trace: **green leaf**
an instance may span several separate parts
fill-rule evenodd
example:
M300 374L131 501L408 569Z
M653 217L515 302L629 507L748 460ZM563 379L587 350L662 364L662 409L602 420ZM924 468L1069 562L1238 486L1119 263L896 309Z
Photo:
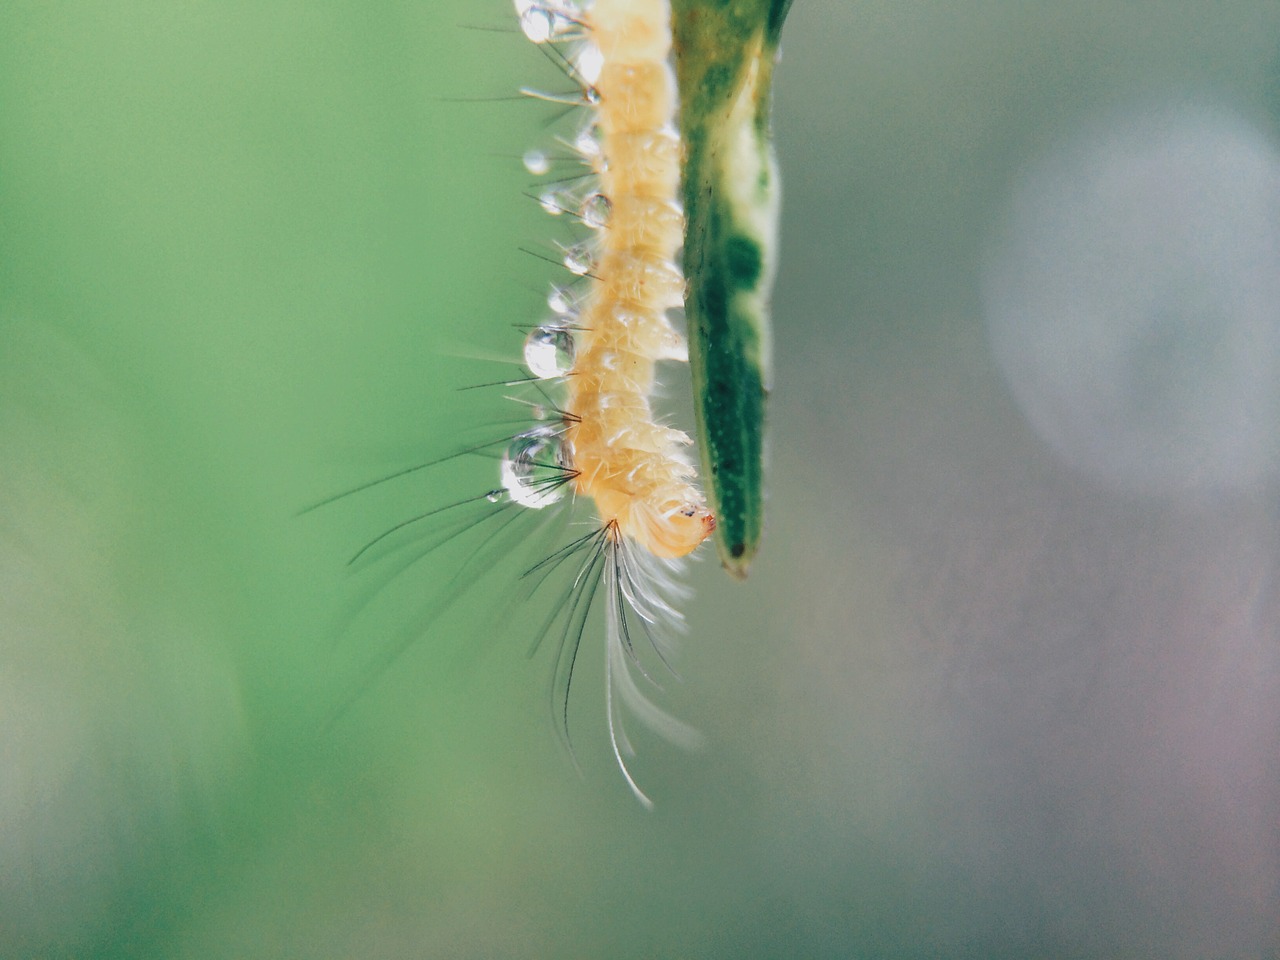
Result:
M770 135L770 91L778 39L791 0L673 0L673 28L681 111L680 122L686 149L684 173L686 306L698 433L703 466L718 522L716 540L723 565L741 578L759 547L763 526L765 408L770 376L769 300L775 270L778 179Z

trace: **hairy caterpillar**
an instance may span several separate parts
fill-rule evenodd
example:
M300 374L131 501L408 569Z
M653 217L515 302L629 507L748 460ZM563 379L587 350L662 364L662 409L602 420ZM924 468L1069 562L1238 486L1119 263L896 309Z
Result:
M648 802L625 767L626 737L614 708L615 689L627 706L656 727L671 727L641 694L630 672L637 662L629 623L638 622L660 653L657 631L668 629L678 615L663 596L664 566L690 553L712 533L716 523L695 483L695 471L680 449L691 442L686 435L655 420L650 403L657 362L685 357L685 349L666 312L683 304L683 277L676 258L683 242L675 79L670 63L670 15L666 0L598 0L584 11L568 3L515 2L524 35L539 45L573 40L573 50L563 56L567 74L579 81L590 116L572 147L590 174L580 185L556 192L553 207L574 210L594 238L565 252L565 268L587 279L585 293L561 318L533 329L526 343L526 362L533 375L563 382L562 427L540 427L515 441L503 469L505 495L534 508L567 485L576 498L591 499L599 530L584 540L587 559L574 582L602 574L606 589L606 701L611 744L617 762L637 798Z
M575 106L581 117L557 148L559 160L538 147L525 153L527 171L545 179L540 201L546 212L577 222L579 237L563 246L561 261L571 278L550 290L550 318L532 327L525 340L522 360L529 376L496 383L524 408L532 423L451 455L498 456L497 487L406 519L364 545L353 560L390 554L397 538L430 527L416 557L464 534L478 538L455 578L463 583L488 571L491 560L528 526L556 526L591 510L587 530L519 571L530 592L559 577L563 586L555 608L534 639L556 638L557 653L552 696L558 727L568 741L568 709L574 669L589 614L603 588L606 716L612 753L629 787L642 804L650 804L626 766L632 750L623 723L627 713L669 739L691 741L697 735L653 705L640 686L652 678L641 661L644 648L666 665L666 642L682 621L677 609L679 564L717 529L687 454L693 440L656 417L651 404L660 362L688 360L688 347L669 316L685 304L686 286L679 257L686 244L682 171L687 158L677 120L678 89L672 63L672 10L667 0L597 0L584 7L571 0L513 0L520 29L577 87L568 94L522 90L528 96ZM431 461L383 479L391 480L444 461ZM575 171L568 177L551 168L566 163Z

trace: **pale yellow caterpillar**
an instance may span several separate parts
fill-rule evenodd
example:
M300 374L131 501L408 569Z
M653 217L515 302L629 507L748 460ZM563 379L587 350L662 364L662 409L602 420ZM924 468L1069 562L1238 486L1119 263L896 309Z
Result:
M577 53L577 64L592 63L593 121L601 147L587 159L598 178L587 201L607 206L607 221L601 224L594 250L591 288L577 317L577 345L573 365L566 373L566 408L573 416L564 436L575 469L574 492L593 500L601 522L615 538L628 538L657 557L674 558L689 554L714 530L714 521L693 481L694 472L679 450L690 443L686 435L656 422L649 406L657 361L681 356L681 345L665 311L683 306L683 278L676 258L683 242L678 141L674 126L676 93L671 69L669 15L665 0L597 0L584 14L585 47Z
M348 494L468 455L496 459L497 487L407 518L365 544L350 562L370 565L409 554L383 583L455 539L472 544L419 623L391 647L380 671L463 593L514 558L528 558L517 574L528 594L562 588L552 613L533 636L535 652L546 637L557 637L552 701L558 727L568 743L570 698L581 641L597 632L587 624L597 597L603 596L605 709L613 757L636 798L650 805L626 766L633 751L623 724L629 715L672 741L695 742L698 735L656 707L641 685L657 686L643 661L651 656L668 668L667 642L681 626L679 564L718 529L688 454L693 440L655 414L653 403L663 362L689 362L690 348L671 317L691 304L699 324L694 385L702 384L698 430L713 450L705 455L732 542L719 544L731 570L742 574L759 539L763 353L767 275L750 263L763 263L768 235L752 226L751 204L718 200L746 177L752 198L772 210L772 184L753 151L737 166L716 145L746 140L767 151L767 82L751 83L759 57L771 54L789 0L758 0L730 10L678 0L674 26L671 0L513 0L520 30L576 87L568 93L522 90L527 96L575 108L555 142L526 152L526 170L543 180L539 199L545 211L575 222L577 234L558 258L572 279L553 286L547 303L553 315L531 327L522 350L527 375L495 382L533 421L521 428L359 487ZM672 60L674 27L682 38L682 75L696 76L699 96L679 95ZM586 531L546 554L545 533L557 523L585 524ZM688 286L681 265L682 254L697 275ZM689 53L696 50L703 73L690 73ZM699 210L686 224L684 201Z
M538 44L567 43L566 72L580 83L586 116L572 147L592 175L574 191L561 191L548 205L550 210L576 209L595 237L565 254L566 267L584 278L586 289L565 317L534 329L525 346L530 372L563 382L563 430L540 428L530 439L547 448L555 437L557 466L577 499L591 502L600 532L597 549L606 588L607 695L611 742L619 765L638 798L648 802L627 771L623 755L628 747L612 702L615 693L653 727L674 729L640 694L630 672L633 652L627 618L628 608L647 631L665 629L679 616L663 596L668 580L660 565L690 554L713 532L716 523L695 483L696 472L684 454L690 438L656 419L650 404L658 362L687 358L687 351L667 312L683 306L684 279L677 259L683 242L680 140L675 124L677 97L671 63L671 14L667 0L597 0L583 10L571 3L514 0L524 35ZM536 470L525 439L519 438L503 472L506 495L531 507L549 496L548 477ZM540 168L541 155L535 154L531 169ZM594 562L583 573L595 575Z
M633 751L623 723L629 715L670 740L693 743L698 735L655 706L640 685L656 686L644 658L668 665L667 642L680 627L678 567L716 528L687 453L691 439L656 416L651 403L663 361L688 362L687 346L669 315L683 306L685 284L679 261L685 225L680 197L682 155L672 54L671 12L667 0L597 0L584 8L569 0L514 0L520 28L577 87L571 94L524 91L527 95L578 107L565 136L524 156L529 173L546 178L540 199L544 210L577 221L578 238L564 246L561 260L571 279L553 286L547 301L553 315L530 329L522 351L527 375L495 383L532 419L526 427L350 490L331 500L468 455L497 459L496 487L460 501L432 507L395 525L361 547L351 563L374 564L409 554L388 576L393 578L425 556L457 538L472 544L416 631L424 630L451 602L513 556L529 559L517 573L528 594L561 583L553 612L533 637L535 650L548 635L557 639L552 701L558 726L567 743L570 696L581 641L594 634L587 617L602 596L606 716L612 754L636 798L650 805L626 766ZM587 527L548 554L544 529L562 518ZM382 669L418 634L405 634L370 676Z

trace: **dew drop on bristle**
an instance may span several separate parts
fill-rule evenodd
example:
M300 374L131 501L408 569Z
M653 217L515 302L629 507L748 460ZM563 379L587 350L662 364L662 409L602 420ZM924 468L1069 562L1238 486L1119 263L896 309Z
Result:
M536 44L541 44L550 40L554 34L555 28L555 14L545 7L534 5L526 8L520 13L519 20L522 31L529 40Z
M543 324L533 329L526 339L524 347L524 364L534 376L540 379L552 379L564 376L573 366L575 344L572 333L563 326L555 324Z
M530 149L523 154L522 162L526 170L532 175L541 176L549 172L550 164L548 157L542 150Z
M581 220L586 226L592 229L602 229L607 225L611 209L611 204L608 198L602 193L593 193L583 201L580 211Z
M600 75L604 63L604 59L599 47L592 43L586 43L581 46L575 58L575 68L580 78L588 85L594 85Z
M543 508L564 498L570 467L562 439L554 427L539 427L515 437L504 455L500 470L501 481L506 492L517 504L532 508Z
M554 191L548 191L541 194L539 198L539 203L545 212L553 216L559 216L563 211L559 194Z
M573 147L578 154L585 160L592 161L601 155L601 146L593 125L584 129L574 138Z
M513 0L522 31L529 40L536 44L565 40L581 35L581 11L578 5L568 0L547 0L540 2L533 0Z
M587 245L580 243L569 247L564 251L563 264L568 271L577 276L582 276L589 273L593 265L593 258Z
M554 286L547 298L547 303L550 309L557 315L567 317L575 314L575 301L571 294L566 288Z

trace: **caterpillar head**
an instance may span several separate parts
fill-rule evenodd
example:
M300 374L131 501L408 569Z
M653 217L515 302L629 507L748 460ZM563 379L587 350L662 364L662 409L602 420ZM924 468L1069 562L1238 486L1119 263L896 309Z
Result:
M682 557L691 553L712 534L716 526L716 517L700 503L686 503L672 502L657 511L643 509L633 510L630 534L655 556L671 559Z

